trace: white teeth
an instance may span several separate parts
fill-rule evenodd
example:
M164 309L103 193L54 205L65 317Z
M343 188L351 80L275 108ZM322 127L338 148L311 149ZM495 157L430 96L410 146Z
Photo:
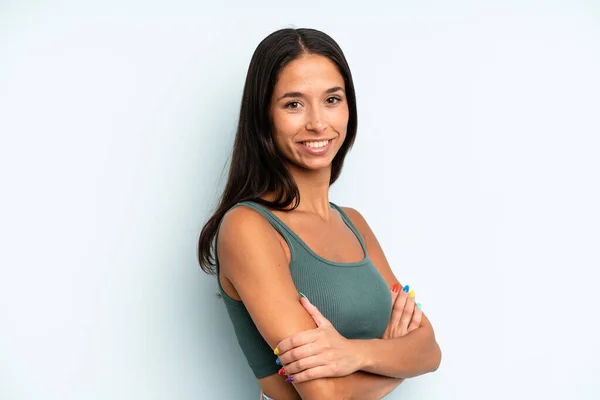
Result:
M316 148L320 148L325 147L328 143L329 142L328 140L326 141L307 142L304 142L304 145L308 146L306 147Z

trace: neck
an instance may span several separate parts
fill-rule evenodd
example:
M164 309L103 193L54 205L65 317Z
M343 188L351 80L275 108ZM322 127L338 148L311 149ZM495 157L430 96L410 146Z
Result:
M300 195L300 201L299 206L295 210L318 215L324 219L328 219L330 214L329 193L329 183L331 175L331 167L322 169L317 171L312 171L298 168L294 166L288 166L288 169L292 176L298 188Z

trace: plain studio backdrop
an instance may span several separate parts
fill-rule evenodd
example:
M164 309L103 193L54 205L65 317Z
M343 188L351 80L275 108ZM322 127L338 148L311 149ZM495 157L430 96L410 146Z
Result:
M135 400L257 399L259 390L237 344L214 278L201 273L195 259L198 235L224 184L246 72L253 50L266 35L283 27L313 27L329 33L343 48L355 78L359 115L358 137L339 180L331 189L331 201L359 209L370 223L400 281L411 286L433 324L444 355L438 372L405 381L389 399L600 399L597 288L600 263L600 5L592 1L430 2L293 4L232 1L222 5L189 1L155 2L124 0L109 2L43 1L0 3L0 235L0 399L5 400Z

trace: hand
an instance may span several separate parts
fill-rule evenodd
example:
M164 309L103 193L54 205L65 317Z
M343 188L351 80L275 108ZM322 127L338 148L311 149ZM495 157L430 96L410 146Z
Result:
M407 286L400 291L397 284L391 290L392 298L393 308L389 324L381 339L391 339L401 337L416 329L420 326L422 318L422 313L421 309L415 306L414 291L407 293L409 287Z
M297 383L324 377L337 377L349 375L360 369L358 358L352 348L351 341L340 335L332 325L307 298L301 297L301 303L311 316L317 325L316 329L300 332L281 341L276 348L279 352L279 359L283 367L280 373L289 376L285 381Z

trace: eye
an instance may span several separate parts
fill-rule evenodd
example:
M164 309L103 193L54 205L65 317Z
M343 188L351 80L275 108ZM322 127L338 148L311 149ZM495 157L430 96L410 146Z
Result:
M296 101L294 101L287 103L285 106L285 108L296 109L300 106L300 103Z
M341 101L341 98L334 96L327 98L327 103L330 104L335 104L340 101Z

